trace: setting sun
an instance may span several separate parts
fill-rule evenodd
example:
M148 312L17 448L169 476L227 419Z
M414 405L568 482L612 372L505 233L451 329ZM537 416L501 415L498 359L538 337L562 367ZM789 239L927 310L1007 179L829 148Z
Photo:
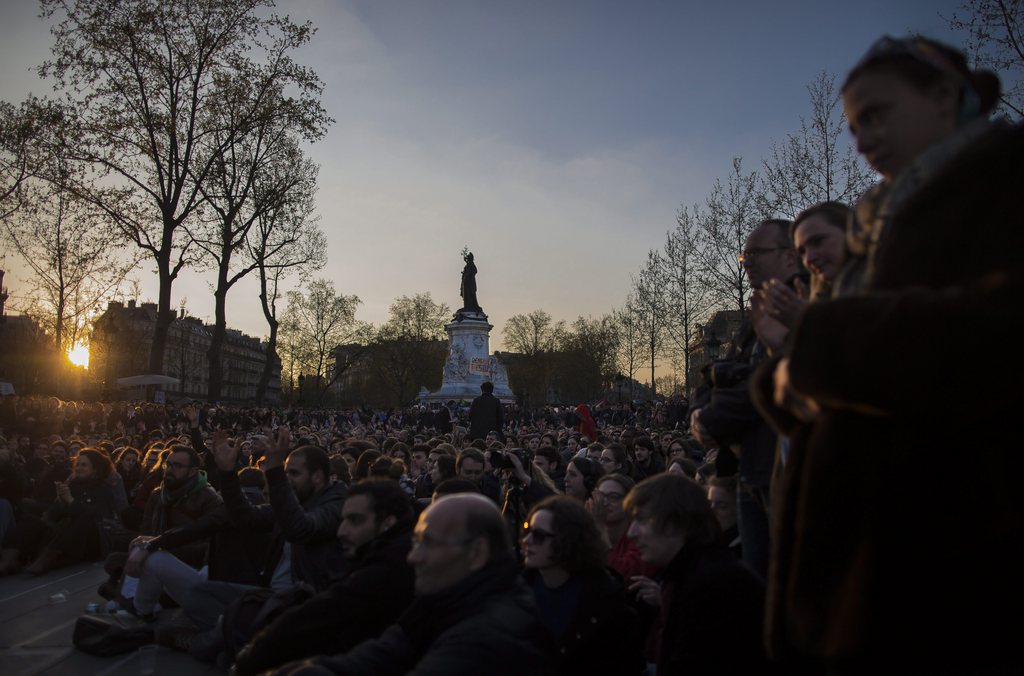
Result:
M77 345L67 352L67 359L73 364L81 367L88 368L89 362L89 350L87 345Z

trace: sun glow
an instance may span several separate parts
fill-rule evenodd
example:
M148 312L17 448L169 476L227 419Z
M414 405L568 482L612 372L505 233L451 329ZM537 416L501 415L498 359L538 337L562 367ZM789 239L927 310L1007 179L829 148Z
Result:
M67 352L67 357L70 362L76 366L88 368L89 362L89 349L87 345L82 344L75 346Z

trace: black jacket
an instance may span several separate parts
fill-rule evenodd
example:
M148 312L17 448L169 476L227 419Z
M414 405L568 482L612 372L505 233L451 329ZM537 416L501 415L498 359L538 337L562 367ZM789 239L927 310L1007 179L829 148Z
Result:
M595 573L585 574L578 604L568 628L561 637L553 637L557 672L561 676L593 676L597 674L613 674L617 676L642 675L646 666L643 654L643 640L637 612L628 605L621 579L611 571L604 570ZM540 574L534 570L527 570L523 576L531 587L539 582Z
M312 584L318 591L326 588L330 583L332 576L342 569L344 561L342 550L336 536L347 488L342 482L331 485L300 504L288 481L283 467L275 467L265 471L271 505L252 505L242 492L237 474L233 471L219 471L219 477L223 499L232 523L239 528L249 530L266 530L274 533L273 542L261 573L260 586L269 587L276 566L282 554L285 541L291 544L291 573L293 580Z
M657 663L659 676L752 675L767 673L768 667L762 644L764 584L754 572L725 547L717 544L708 546L686 545L663 571L662 588L663 603L667 603Z
M418 676L474 676L483 673L493 676L547 675L551 673L550 641L537 616L532 593L518 576L514 562L510 559L489 565L441 594L417 598L397 622L386 630L380 638L364 642L343 655L315 659L314 663L334 673L349 676L397 676L413 672Z
M365 640L377 637L398 618L413 599L414 574L406 559L411 547L412 522L394 528L366 545L341 579L309 601L286 612L257 634L236 657L235 667L240 674L254 674L290 661L323 654L344 653Z
M473 401L469 411L470 425L468 439L485 438L488 432L495 431L501 434L503 426L503 412L501 403L493 394L483 393Z

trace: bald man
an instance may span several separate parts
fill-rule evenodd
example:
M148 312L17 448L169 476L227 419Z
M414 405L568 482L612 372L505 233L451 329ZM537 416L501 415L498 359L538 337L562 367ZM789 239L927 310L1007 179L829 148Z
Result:
M550 641L538 619L531 592L518 576L507 526L498 508L487 497L477 494L457 494L439 499L420 515L408 560L415 570L415 599L403 616L377 639L366 641L344 655L318 658L283 668L276 673L308 676L330 674L386 676L410 673L453 676L486 673L496 676L551 673Z

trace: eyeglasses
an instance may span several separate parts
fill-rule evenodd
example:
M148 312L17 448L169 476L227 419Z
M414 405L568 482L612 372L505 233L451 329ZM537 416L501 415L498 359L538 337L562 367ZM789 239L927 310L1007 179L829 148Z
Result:
M539 545L543 545L549 540L553 538L554 534L548 531L536 528L530 528L528 525L526 531L523 536L524 540L528 538Z
M620 493L607 493L597 490L593 494L600 496L602 499L612 501L620 501L624 499L624 494Z
M173 461L165 462L165 466L174 470L185 469L195 467L196 466L188 463L181 463Z
M477 538L474 537L467 537L447 540L432 538L431 536L423 534L417 534L412 537L412 549L422 548L421 547L429 550L447 546L465 546Z
M787 250L791 247L783 246L777 247L764 247L752 248L748 250L744 250L739 256L738 259L740 263L747 262L758 256L774 251Z

